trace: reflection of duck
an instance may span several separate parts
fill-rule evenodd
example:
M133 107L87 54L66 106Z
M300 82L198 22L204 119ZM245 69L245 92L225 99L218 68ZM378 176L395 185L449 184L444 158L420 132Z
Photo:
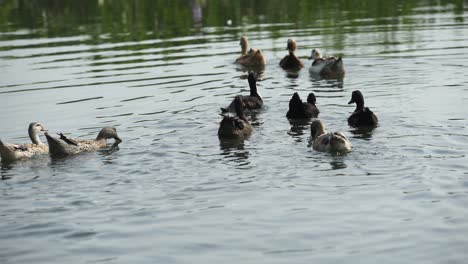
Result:
M321 76L321 77L326 79L343 78L345 73L344 66L341 56L337 59L334 57L325 57L327 58L322 57L321 53L319 49L313 49L311 55L308 59L313 59L313 62L309 70L312 74L316 74Z
M364 99L362 93L358 90L352 91L352 97L348 104L356 103L356 108L355 110L348 119L348 123L350 126L357 127L370 126L368 127L376 126L378 122L378 118L376 116L369 108L364 106Z
M294 53L296 49L297 45L295 40L293 39L288 39L287 45L287 49L289 52L288 56L287 54L283 59L282 58L279 64L283 69L288 70L298 70L304 67L304 64L298 59Z
M39 154L44 154L48 152L48 147L42 143L39 137L39 132L47 130L43 125L37 122L33 122L29 124L28 132L29 136L33 144L15 144L5 143L0 140L0 154L3 162L9 162L20 159L29 158Z
M252 110L261 108L263 105L263 100L259 93L258 92L256 82L257 82L257 78L253 72L250 72L248 76L248 80L250 89L250 94L249 96L245 96L237 95L241 97L244 105L244 108ZM227 108L221 108L222 113L223 112L235 112L235 98Z
M287 118L315 118L319 115L319 111L315 104L316 103L316 99L314 94L313 93L309 93L306 103L302 102L297 92L293 94L293 95L289 102L289 109L286 115Z
M234 62L244 66L264 66L266 63L266 61L261 50L259 49L250 49L249 51L248 46L249 46L247 37L243 36L240 40L240 43L242 50L241 56Z
M325 128L323 124L320 120L314 120L311 125L311 135L313 143L313 149L318 151L331 152L347 152L351 151L351 144L345 135L340 132L333 132L325 133Z
M221 138L243 139L247 137L251 134L252 130L252 126L245 117L243 111L244 105L242 96L236 96L234 100L234 105L237 116L232 116L224 115L219 127L218 132L218 137Z
M116 145L122 141L117 134L116 128L112 127L104 127L99 133L95 140L85 140L68 138L60 132L60 138L55 138L51 136L47 133L45 133L49 146L49 152L51 156L64 156L77 154L83 152L92 151L97 150L107 145L107 139L114 138Z

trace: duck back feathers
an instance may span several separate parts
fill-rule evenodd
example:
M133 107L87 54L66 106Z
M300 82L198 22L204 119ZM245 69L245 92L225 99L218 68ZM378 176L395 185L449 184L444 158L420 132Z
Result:
M223 119L221 120L220 125L218 131L218 137L221 139L243 139L247 137L251 134L252 130L252 126L245 117L243 112L244 105L242 96L236 96L234 100L234 106L237 116L223 115Z
M316 100L314 93L310 93L308 96L307 102L302 102L301 98L299 97L298 93L294 93L292 97L289 102L289 109L286 115L287 118L315 118L317 117L319 113L319 109L318 109L315 104Z

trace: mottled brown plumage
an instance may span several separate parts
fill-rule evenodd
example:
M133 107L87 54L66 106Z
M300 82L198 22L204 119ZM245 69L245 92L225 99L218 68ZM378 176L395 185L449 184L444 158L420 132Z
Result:
M15 144L7 143L0 141L0 154L3 162L11 162L16 160L30 158L36 155L48 153L48 146L42 143L39 137L39 133L42 131L47 131L47 129L41 124L37 122L33 122L29 124L28 133L32 143L20 144Z
M65 156L77 154L83 152L94 151L99 149L107 145L107 139L113 138L117 144L122 141L117 134L116 128L112 127L104 127L99 133L95 140L91 140L73 139L67 137L60 132L60 138L56 138L51 136L47 133L45 133L47 140L49 144L49 152L51 156Z
M249 49L248 46L249 46L248 42L247 37L243 36L240 41L241 49L242 47L241 55L240 57L236 59L235 63L245 66L264 66L266 63L266 61L261 50L259 49Z

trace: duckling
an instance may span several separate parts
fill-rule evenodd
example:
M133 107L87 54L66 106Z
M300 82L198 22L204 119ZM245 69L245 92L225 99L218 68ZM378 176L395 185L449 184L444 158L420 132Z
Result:
M296 49L297 45L295 40L293 39L288 39L287 45L287 49L289 52L288 56L287 54L283 59L282 58L279 64L283 69L288 70L298 70L304 67L304 64L298 59L294 53Z
M261 50L259 49L250 49L249 51L248 46L249 46L247 37L243 36L242 36L240 40L240 44L242 49L241 55L240 57L236 59L235 63L245 66L264 66L266 63L266 61Z
M48 147L42 143L39 137L39 132L48 130L40 123L38 122L33 122L29 124L28 132L29 136L33 144L15 144L5 143L0 140L0 154L3 162L10 162L21 159L30 158L36 155L48 153Z
M244 108L252 110L254 109L258 109L262 108L263 104L263 100L259 93L258 92L256 83L257 79L256 75L252 72L250 72L248 76L248 81L250 89L250 95L248 96L241 96L245 107ZM230 104L229 106L225 108L221 108L222 113L229 112L234 112L235 110L235 98Z
M352 147L350 142L346 136L340 132L333 132L325 133L325 128L323 123L319 120L314 120L311 125L311 135L313 143L313 149L318 151L329 152L350 152Z
M237 116L230 116L224 115L219 127L218 132L218 137L221 139L243 139L248 137L252 132L252 126L245 117L243 112L244 104L242 96L236 96L234 100L234 105Z
M316 102L316 98L314 94L315 93L309 93L306 103L302 102L302 101L297 92L295 92L289 102L289 109L286 115L287 118L316 118L320 112L318 108L317 108L315 104Z
M344 66L341 56L337 60L334 56L323 58L319 49L313 49L311 55L308 60L313 59L313 62L309 70L312 74L318 74L323 78L328 79L343 78L345 73Z
M352 97L348 104L356 103L356 108L355 110L348 119L348 125L355 127L372 127L377 125L378 121L377 117L369 108L364 106L364 99L362 93L358 90L352 91Z
M60 138L51 137L46 131L45 135L47 139L49 146L49 152L51 156L65 156L77 154L82 152L93 151L97 150L107 145L107 139L114 138L116 144L122 142L117 133L116 128L112 127L104 127L99 133L95 140L89 140L73 139L67 137L59 132Z

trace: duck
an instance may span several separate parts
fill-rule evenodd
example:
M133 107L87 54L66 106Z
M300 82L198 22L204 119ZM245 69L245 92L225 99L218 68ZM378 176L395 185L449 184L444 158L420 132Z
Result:
M218 131L218 137L221 139L244 139L250 136L252 132L252 126L249 122L244 115L243 110L244 106L243 97L241 96L236 96L234 100L234 105L237 116L233 116L227 115L222 114L223 118L220 123Z
M42 143L39 136L39 133L47 130L41 123L37 122L31 122L28 128L28 133L32 143L18 144L13 144L4 142L0 140L0 154L3 162L10 162L21 159L25 159L30 158L36 155L48 153L48 146Z
M342 153L351 151L352 145L348 139L343 133L339 132L330 132L326 133L324 123L320 120L314 120L311 124L311 131L312 143L313 149L319 151L323 152Z
M353 127L373 127L377 125L378 121L377 117L369 108L364 106L364 98L362 94L358 89L352 92L351 100L347 103L349 104L356 103L356 108L354 112L349 116L348 120L348 124Z
M249 72L248 76L248 80L250 91L250 95L246 96L238 95L243 98L242 99L244 105L244 109L254 110L255 109L259 109L263 107L263 100L258 91L256 83L257 83L257 77L255 73L253 72ZM235 98L230 104L229 106L225 108L221 108L222 113L231 112L235 112Z
M107 140L112 138L115 140L115 144L121 143L122 141L118 135L115 127L105 127L100 130L95 140L91 140L75 139L67 137L61 133L57 134L61 137L59 138L53 137L46 132L45 135L47 139L49 146L49 155L56 157L61 157L70 155L74 155L83 152L94 151L99 149L107 145Z
M323 78L328 79L336 79L343 78L345 71L343 61L341 55L337 60L334 56L323 58L320 49L312 49L311 56L308 58L313 60L311 67L309 69L310 73L319 75Z
M297 47L297 42L293 39L288 39L287 44L287 49L290 53L284 57L279 63L280 67L286 70L299 70L304 67L304 64L298 59L294 53Z
M265 57L260 49L249 49L249 46L247 37L243 36L242 36L240 40L241 49L241 55L240 57L236 59L235 63L245 66L264 66L266 63Z
M316 101L316 97L315 97L314 93L309 93L307 100L307 102L303 102L297 92L295 92L291 98L289 102L289 109L286 115L287 118L303 118L301 119L310 118L317 118L320 111L319 110L315 105Z

